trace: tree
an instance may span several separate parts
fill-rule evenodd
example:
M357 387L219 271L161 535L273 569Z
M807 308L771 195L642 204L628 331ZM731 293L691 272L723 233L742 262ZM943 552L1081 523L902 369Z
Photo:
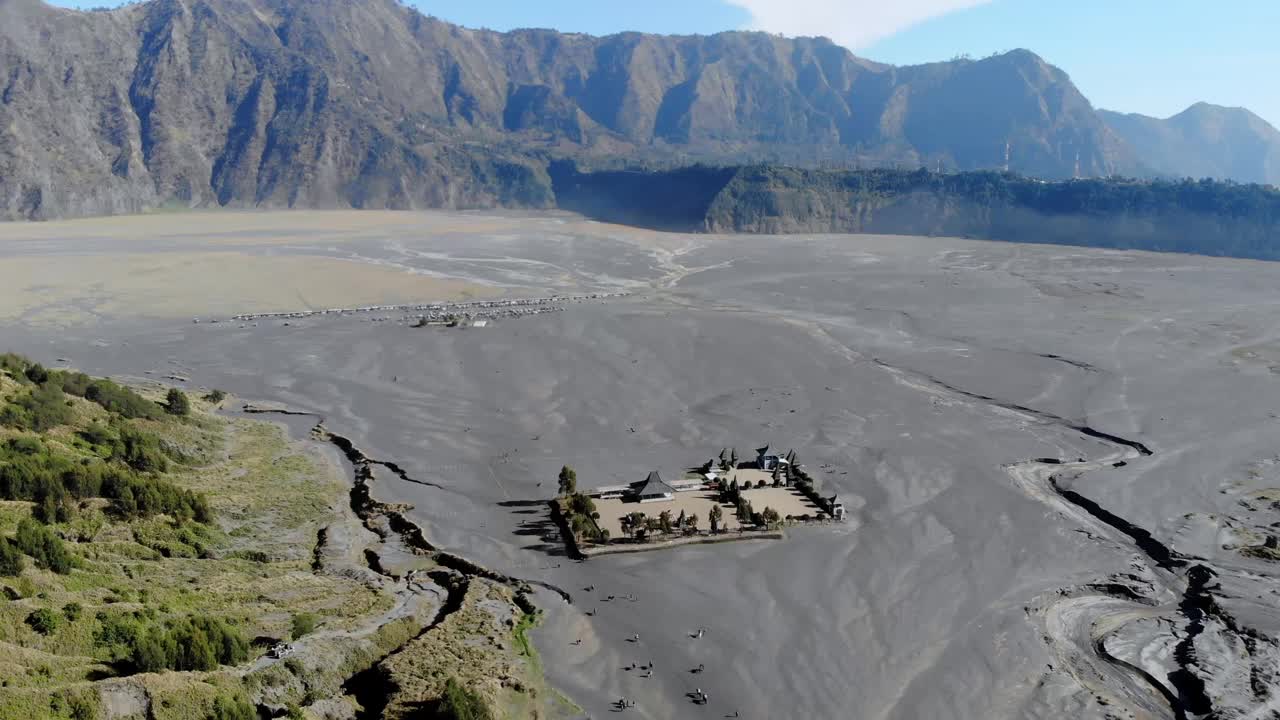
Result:
M781 522L781 518L778 512L770 507L766 507L765 510L760 513L760 518L765 525L772 529L777 527Z
M696 533L699 520L698 516L695 514L691 514L684 520L684 526L688 531Z
M588 516L592 516L596 514L596 507L592 498L588 495L584 493L574 493L568 497L568 505L570 513Z
M664 509L659 515L659 526L663 534L670 534L672 530L672 525L670 511Z
M736 451L736 448L732 448L730 452L730 465L735 468L738 466L738 455Z
M190 402L186 395L180 390L176 388L171 388L166 395L166 411L170 414L177 416L186 416L190 414L191 407Z
M639 511L630 513L626 516L629 522L629 526L633 537L643 540L647 534L648 528L647 518L645 514Z
M686 512L682 509L676 521L675 526L678 529L682 529L687 521Z
M723 513L720 506L717 504L712 507L709 513L709 521L711 525L711 533L716 535L719 531L719 526L723 516Z
M559 483L559 495L573 495L576 491L576 471L568 465L564 465L561 470L558 477Z

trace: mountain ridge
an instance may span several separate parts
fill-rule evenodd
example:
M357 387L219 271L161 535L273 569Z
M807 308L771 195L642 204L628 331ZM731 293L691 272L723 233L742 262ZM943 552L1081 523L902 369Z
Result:
M626 33L600 37L536 29L501 32L455 26L390 0L156 0L107 11L68 11L37 0L0 0L0 128L0 218L27 219L132 212L168 204L196 207L552 207L556 202L546 168L557 157L603 167L641 163L663 168L701 162L851 167L901 165L953 171L1000 168L1052 179L1147 172L1147 165L1079 92L1066 73L1025 49L987 58L897 67L866 60L824 38L784 38L755 31L673 36Z
M1199 102L1168 118L1158 118L1136 113L1121 113L1100 109L1099 116L1135 149L1156 172L1177 176L1226 178L1244 182L1280 185L1280 131L1258 115L1244 107L1230 107Z

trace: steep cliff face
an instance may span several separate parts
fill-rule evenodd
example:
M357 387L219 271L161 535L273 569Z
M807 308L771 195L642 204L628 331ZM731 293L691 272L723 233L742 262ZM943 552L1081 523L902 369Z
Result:
M543 166L516 154L437 141L413 125L404 105L389 102L396 89L377 85L377 64L331 39L353 37L344 31L323 37L324 22L347 24L339 15L375 5L300 3L301 14L282 14L270 6L232 0L159 0L105 13L81 13L50 8L34 0L0 1L0 64L5 82L0 104L0 217L36 218L136 211L162 203L276 207L450 207L507 204L547 207L552 201ZM373 47L383 42L378 32L404 29L400 23L358 17L361 41ZM378 5L383 12L410 17L402 8Z
M1157 172L1175 177L1212 178L1280 185L1280 131L1248 110L1199 103L1172 117L1161 119L1140 115L1099 111L1103 120L1130 145L1142 162Z
M0 218L35 218L135 211L161 204L246 206L467 207L502 204L541 207L552 203L546 158L627 159L670 165L695 160L922 164L957 169L1003 166L1008 146L1011 168L1053 178L1085 174L1132 171L1132 159L1063 74L1029 53L898 69L863 60L824 39L785 39L756 32L690 37L624 34L602 38L540 30L499 33L455 27L388 0L156 0L107 12L78 12L50 7L37 0L0 0Z

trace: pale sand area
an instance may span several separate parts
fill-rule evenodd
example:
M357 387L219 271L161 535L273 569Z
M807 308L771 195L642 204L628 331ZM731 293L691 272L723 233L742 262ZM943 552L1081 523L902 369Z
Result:
M608 530L612 538L618 539L626 537L622 531L620 518L633 512L640 512L651 518L656 518L664 511L670 512L673 522L683 511L687 516L696 515L698 519L697 527L704 531L710 528L709 515L713 506L720 505L723 514L721 525L722 529L735 530L741 527L732 506L719 504L715 492L702 490L675 493L672 500L643 503L618 499L595 499L596 507L601 516L598 522L602 528Z
M266 239L278 244L309 243L317 240L347 242L424 228L426 221L432 233L504 231L512 226L509 218L484 214L345 210L299 210L295 211L198 211L100 217L32 223L0 223L0 243L16 240L61 241L78 238L100 240L150 241L160 238L175 242L189 241L200 242L216 236L223 245L256 244Z
M752 507L756 512L760 512L767 508L771 508L778 512L783 519L787 517L816 516L822 511L803 495L794 489L786 487L766 487L747 490L742 493L743 497L751 503Z
M628 290L656 257L663 264L690 243L689 238L595 223L570 215L369 211L330 211L165 213L33 223L0 223L0 318L34 327L86 326L100 321L224 317L242 313L493 298L505 295L540 296L552 291ZM549 243L567 246L559 261L537 259L528 246ZM488 241L474 253L477 238Z
M625 238L642 246L672 251L692 246L687 236L597 222L567 213L528 213L501 210L458 212L439 211L337 210L249 211L218 211L160 212L149 214L113 216L30 223L0 223L0 245L14 241L58 242L79 239L105 241L149 242L161 239L172 244L202 243L214 237L222 245L340 243L395 237L411 238L417 234L437 236L455 233L500 235L524 232L549 220L568 232Z
M231 252L141 253L0 258L0 318L32 325L57 327L88 324L102 317L163 318L192 317L225 319L237 313L303 310L381 304L477 299L501 295L502 289L471 282L412 273L401 269L319 256L262 256Z
M696 515L698 519L697 527L704 532L710 528L709 518L712 507L719 505L722 511L721 529L736 530L742 527L733 506L719 503L716 492L708 490L693 490L675 493L672 500L642 503L618 499L598 499L594 501L600 516L598 524L609 532L611 537L616 539L625 537L622 531L620 518L633 512L640 512L651 518L657 518L662 511L669 511L673 521L683 512L687 516ZM744 491L743 495L757 512L771 506L783 517L792 516L815 515L820 511L808 499L793 489L766 487Z

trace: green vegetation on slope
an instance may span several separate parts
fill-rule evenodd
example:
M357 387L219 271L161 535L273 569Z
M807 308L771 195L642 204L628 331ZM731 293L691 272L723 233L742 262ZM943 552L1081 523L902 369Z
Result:
M7 597L0 608L0 717L99 718L103 678L125 678L150 705L151 718L257 718L245 685L225 666L241 664L264 651L250 642L289 638L295 616L341 630L387 610L393 599L354 580L312 571L318 532L346 502L342 480L291 445L276 425L219 419L191 397L187 415L169 414L153 399L116 383L41 368L14 355L0 356L0 408L18 406L39 393L57 396L64 411L52 424L0 424L0 589Z
M440 596L423 587L436 580L438 568L429 554L400 557L406 549L395 540L386 543L363 522L341 470L289 441L280 426L256 421L223 419L209 412L225 395L178 395L158 386L133 388L73 373L46 370L15 355L0 356L0 408L40 393L61 393L65 416L37 431L27 424L0 426L0 592L9 600L0 602L0 716L90 720L107 714L168 720L326 717L368 704L375 712L396 689L364 683L390 658L434 679L415 689L415 701L460 718L557 717L569 706L547 688L520 619L517 639L507 638L523 607L508 586L455 574L443 581L455 594L472 585L469 605L424 634L440 609ZM370 568L369 556L389 551L408 569L422 571L412 592L403 580ZM506 607L510 624L496 625L495 613ZM446 677L455 678L454 691L446 698ZM281 642L289 645L279 653L266 652Z

